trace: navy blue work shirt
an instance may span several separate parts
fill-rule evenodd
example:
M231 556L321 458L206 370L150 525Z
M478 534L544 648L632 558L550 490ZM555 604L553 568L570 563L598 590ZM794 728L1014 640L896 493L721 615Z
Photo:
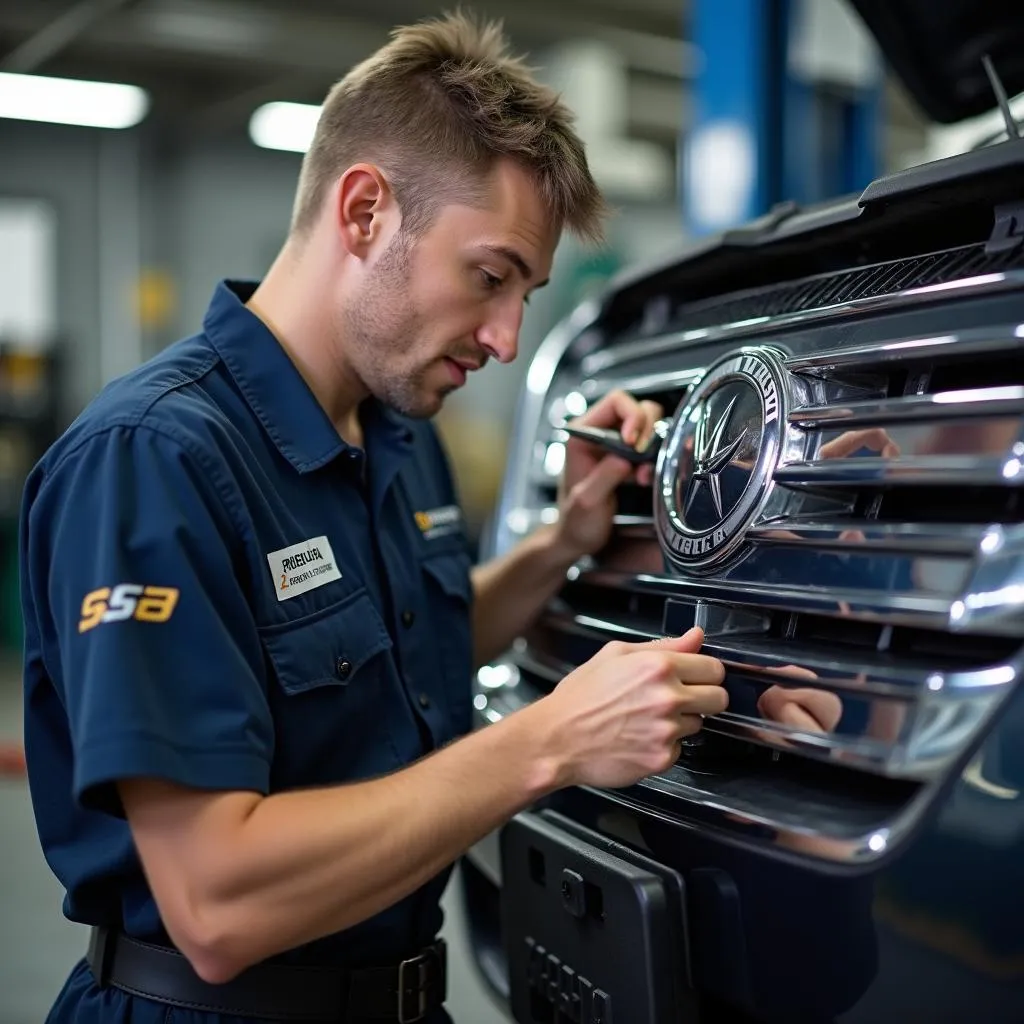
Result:
M116 783L127 777L152 777L199 789L273 792L350 782L392 772L469 730L472 670L470 557L446 457L430 422L409 420L371 400L363 406L365 450L346 445L275 337L244 304L255 286L223 283L217 289L200 334L177 343L131 374L109 385L46 455L28 480L22 511L21 556L26 643L26 746L29 780L41 843L50 866L66 889L65 914L74 921L118 927L144 940L168 942L120 806ZM434 939L440 925L444 874L405 900L354 928L282 955L284 962L354 966L396 962ZM112 990L97 993L87 968L79 964L52 1019L150 1021L139 1001ZM216 1020L213 1016L174 1011L175 1022Z

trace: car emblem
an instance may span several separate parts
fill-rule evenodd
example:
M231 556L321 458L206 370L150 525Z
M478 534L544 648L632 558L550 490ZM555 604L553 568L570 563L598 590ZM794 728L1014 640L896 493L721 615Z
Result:
M662 547L671 563L688 572L705 572L717 568L741 552L747 528L761 512L771 492L774 469L778 460L789 397L788 375L779 357L771 349L754 348L734 352L709 367L677 412L671 432L659 455L656 480L655 518Z
M721 487L721 473L732 461L747 435L746 428L728 444L723 440L738 398L733 397L713 427L709 426L709 411L706 407L698 418L694 446L694 466L691 478L693 483L689 489L688 506L697 495L701 484L706 483L710 488L713 501L719 518L724 518Z

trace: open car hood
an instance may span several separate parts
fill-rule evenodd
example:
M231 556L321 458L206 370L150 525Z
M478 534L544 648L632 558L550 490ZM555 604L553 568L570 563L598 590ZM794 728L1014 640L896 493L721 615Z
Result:
M1024 0L849 0L880 45L891 66L923 111L936 122L951 123L992 110L997 102L982 64L983 54L989 54L1010 98L1024 90Z

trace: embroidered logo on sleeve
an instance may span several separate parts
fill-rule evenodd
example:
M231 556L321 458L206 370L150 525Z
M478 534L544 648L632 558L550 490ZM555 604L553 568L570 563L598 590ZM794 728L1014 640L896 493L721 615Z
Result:
M342 572L338 569L329 541L325 535L268 554L267 559L274 581L278 600L283 601L342 578Z
M426 511L419 511L415 513L415 520L425 539L432 539L456 532L461 528L463 519L461 509L455 505L450 505Z
M127 584L120 584L112 588L104 587L90 592L83 600L79 625L79 633L84 633L100 625L132 619L142 622L163 623L169 620L178 602L180 590L173 588Z

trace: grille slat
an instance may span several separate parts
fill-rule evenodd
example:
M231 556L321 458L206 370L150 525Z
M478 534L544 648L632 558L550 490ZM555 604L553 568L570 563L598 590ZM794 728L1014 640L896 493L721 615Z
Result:
M949 627L950 601L916 592L873 591L834 586L794 585L727 580L689 578L650 573L632 573L601 569L580 571L576 584L638 594L654 594L691 601L706 601L746 608L757 608L818 615L863 622L887 622L940 630Z
M844 370L864 371L895 364L926 363L939 359L959 362L983 356L997 356L1018 351L1022 345L1022 338L1009 331L1004 335L987 331L973 331L955 335L889 340L875 344L820 351L789 357L784 363L791 372L819 377Z
M802 731L776 723L761 721L727 713L705 721L705 728L709 731L750 741L798 748L804 753L847 762L855 760L862 765L876 766L885 762L891 753L892 744L887 741L845 737L840 738L830 735Z
M930 672L923 666L913 669L893 663L893 659L882 658L858 651L855 657L839 658L835 652L828 653L798 643L731 637L720 638L711 633L704 647L705 652L720 658L730 669L743 671L767 686L781 684L822 689L830 692L906 698L925 688ZM803 677L797 672L781 672L794 667L814 674L814 678Z
M778 684L817 688L836 693L846 692L891 697L905 697L926 687L927 680L933 673L924 665L911 668L860 650L845 659L805 644L738 635L719 636L707 633L703 651L721 659L727 666L769 686ZM592 638L600 644L612 638L641 642L661 635L643 629L627 627L616 621L586 615L552 612L544 617L545 628Z
M592 378L583 382L580 390L587 399L595 400L615 389L622 389L635 396L644 396L654 393L674 392L676 400L681 400L689 389L702 376L703 370L699 369L622 378Z
M813 460L792 463L778 468L774 475L775 482L787 487L820 490L835 489L849 491L867 487L896 486L942 486L952 489L973 486L989 486L1007 483L1005 459L965 456L922 456L885 459L868 457L860 458Z
M839 517L817 520L793 516L777 518L749 529L746 536L753 543L763 545L793 546L818 550L836 550L848 553L896 553L906 555L940 555L968 557L976 553L991 527L985 525L973 525L900 522L886 523Z
M806 430L818 430L827 428L872 425L895 425L908 422L947 421L971 417L993 418L1024 413L1024 387L1013 386L976 389L920 396L909 396L878 401L866 401L798 408L789 414L789 423Z

